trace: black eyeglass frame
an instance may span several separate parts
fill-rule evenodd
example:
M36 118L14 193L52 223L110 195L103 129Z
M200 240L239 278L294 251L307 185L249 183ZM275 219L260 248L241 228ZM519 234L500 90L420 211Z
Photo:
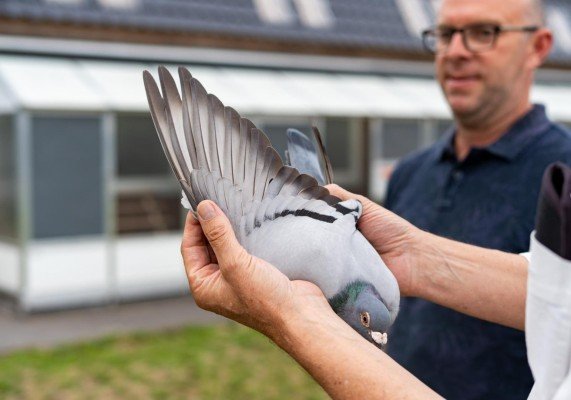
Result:
M490 24L473 24L461 28L449 27L445 27L450 34L450 42L446 46L447 49L456 33L460 33L462 38L462 43L467 50L473 53L481 53L493 49L500 34L504 32L517 32L532 33L538 31L541 27L537 25L517 26L505 26ZM474 51L469 44L466 32L468 30L476 28L481 28L486 27L492 28L494 34L493 38L488 47ZM437 54L439 50L430 46L428 41L431 36L436 39L436 31L443 28L441 27L434 27L423 31L422 32L422 39L424 48L429 52L433 54Z

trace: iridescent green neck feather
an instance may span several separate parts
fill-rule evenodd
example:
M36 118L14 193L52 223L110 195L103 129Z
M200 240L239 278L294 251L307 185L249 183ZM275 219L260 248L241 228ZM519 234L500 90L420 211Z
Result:
M344 308L347 303L354 303L360 293L368 286L371 286L366 283L361 281L357 281L349 284L340 292L335 296L333 298L329 299L329 303L334 311L337 313Z

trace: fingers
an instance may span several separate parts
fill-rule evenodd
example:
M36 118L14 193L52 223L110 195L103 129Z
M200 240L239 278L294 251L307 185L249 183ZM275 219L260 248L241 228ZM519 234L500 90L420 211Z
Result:
M200 223L193 215L191 210L187 215L183 234L183 238L181 248L189 248L198 245L202 246L206 244L205 242Z
M352 199L356 199L360 201L363 207L363 213L370 211L371 207L376 206L371 200L364 196L355 194L346 190L339 186L335 184L332 184L325 186L329 191L333 195L339 198L343 201Z
M329 190L330 194L339 198L343 201L357 198L357 195L354 194L346 190L335 184L330 184L325 186L325 188Z
M216 204L211 201L202 201L197 208L199 219L203 231L218 261L221 270L226 279L233 280L237 268L242 270L251 268L252 258L239 243L228 219Z
M187 216L181 247L181 252L188 278L192 286L192 281L200 276L204 275L204 268L212 262L208 250L206 241L203 234L201 226L198 220L193 215L190 211Z

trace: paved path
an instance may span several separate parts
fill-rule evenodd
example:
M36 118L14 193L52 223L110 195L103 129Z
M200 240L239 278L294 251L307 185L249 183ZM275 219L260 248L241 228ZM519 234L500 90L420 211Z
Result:
M225 319L199 309L190 296L183 297L117 305L93 308L33 314L16 314L9 307L0 308L0 354L5 354L18 349L27 348L46 348L61 344L85 341L113 334L138 331L154 331L181 327L193 324L200 325L219 323L223 323Z

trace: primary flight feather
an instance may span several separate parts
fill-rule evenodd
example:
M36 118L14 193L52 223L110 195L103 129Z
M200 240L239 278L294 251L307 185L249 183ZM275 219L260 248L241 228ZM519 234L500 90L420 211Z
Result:
M400 296L397 282L378 254L355 226L363 207L357 200L340 201L319 184L330 183L331 169L327 166L319 171L317 152L308 147L301 133L290 132L288 152L293 166L285 165L263 132L232 108L224 105L184 68L178 68L182 94L180 95L173 78L166 68L159 67L160 90L149 71L143 73L145 87L152 117L163 149L171 167L181 185L185 202L194 210L200 202L207 199L215 201L229 218L239 241L250 253L273 264L292 280L306 280L318 285L337 314L365 338L381 346L387 343L387 332L397 315ZM320 179L298 172L297 166ZM319 132L314 132L316 139L320 141ZM326 157L319 147L321 158Z

